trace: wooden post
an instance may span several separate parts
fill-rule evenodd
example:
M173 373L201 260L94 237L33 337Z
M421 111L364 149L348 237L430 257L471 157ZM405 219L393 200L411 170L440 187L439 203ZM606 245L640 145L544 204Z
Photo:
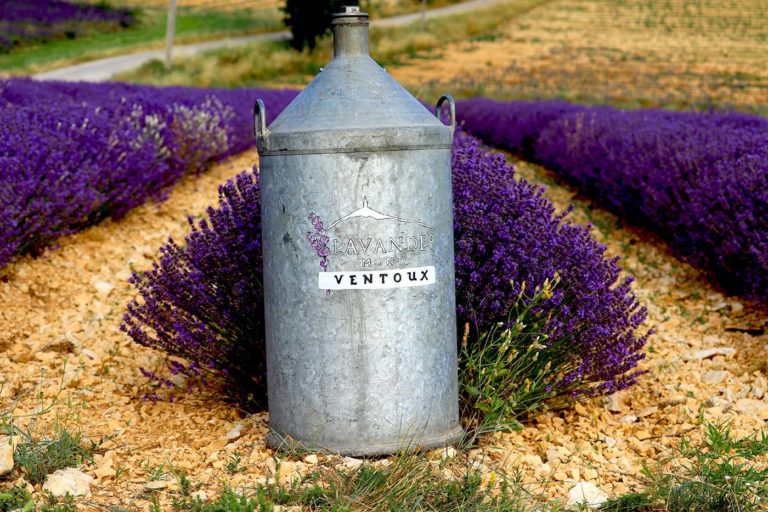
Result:
M422 0L421 11L421 28L422 32L425 31L426 25L427 0Z
M172 65L172 52L176 21L176 0L169 0L167 21L166 40L166 46L165 65L166 69L170 69Z

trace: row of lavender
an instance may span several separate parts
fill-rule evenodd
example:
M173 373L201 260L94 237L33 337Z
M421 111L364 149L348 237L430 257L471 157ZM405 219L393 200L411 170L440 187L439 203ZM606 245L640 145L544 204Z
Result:
M677 254L698 267L707 271L728 291L768 303L768 119L736 113L686 113L657 110L622 111L606 107L588 107L559 102L499 102L483 99L463 101L457 110L466 129L490 144L513 152L552 169L582 192L627 220L649 228L665 238Z
M146 200L161 198L171 185L183 175L200 172L212 161L243 150L250 146L253 120L250 107L257 96L265 97L276 110L287 103L296 95L293 91L208 90L185 88L158 88L117 84L77 84L38 82L26 79L0 80L0 269L18 255L38 253L62 236L82 229L109 217L119 217Z
M117 9L99 5L87 5L61 0L3 0L0 4L0 53L6 52L24 43L41 42L63 37L74 38L84 27L97 25L103 28L115 28L132 26L137 22L134 13L127 9Z

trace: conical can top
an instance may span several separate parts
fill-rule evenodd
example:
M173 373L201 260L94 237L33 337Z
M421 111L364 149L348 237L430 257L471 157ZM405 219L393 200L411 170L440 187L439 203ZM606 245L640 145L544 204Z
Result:
M321 152L335 152L449 146L452 142L453 128L443 124L369 56L368 48L368 15L356 7L343 7L341 12L334 15L332 23L334 38L334 55L331 61L285 109L267 129L257 127L257 147L262 155Z

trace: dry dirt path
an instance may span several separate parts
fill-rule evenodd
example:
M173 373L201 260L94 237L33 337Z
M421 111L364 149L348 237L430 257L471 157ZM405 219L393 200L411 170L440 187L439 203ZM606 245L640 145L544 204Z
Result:
M132 70L153 59L163 59L165 55L165 49L153 49L129 54L95 60L34 75L34 78L42 80L53 80L99 82L110 80L114 75ZM173 50L174 57L187 57L201 52L226 47L237 46L259 41L276 41L288 39L291 33L287 31L276 32L175 46ZM425 14L425 18L430 18L463 13L500 3L506 0L468 0L461 3L428 10ZM406 25L420 19L421 13L394 16L371 22L373 26L389 27Z
M125 306L136 294L126 280L133 269L147 269L169 234L180 240L187 231L186 216L203 214L205 207L215 202L218 184L254 163L256 156L252 150L217 166L203 176L184 179L164 203L143 205L118 222L109 221L60 241L60 246L36 259L26 258L12 265L9 279L0 283L0 382L5 382L0 395L3 407L26 392L17 413L31 412L38 403L32 397L41 389L49 400L58 394L55 409L37 419L33 427L39 435L51 430L55 422L95 440L103 436L114 436L101 446L96 463L82 469L98 479L91 485L92 497L81 501L89 511L99 504L146 511L148 504L145 487L151 474L176 468L187 471L194 487L214 497L226 481L237 488L265 480L273 453L264 446L267 413L242 418L236 410L214 401L191 396L152 404L140 398L147 388L138 368L158 368L163 354L133 344L118 328ZM753 315L740 301L722 296L687 265L676 260L649 234L623 228L615 217L578 198L573 220L596 224L595 234L638 280L635 290L649 309L649 323L658 331L648 346L647 374L638 385L607 402L593 400L566 411L542 413L530 419L522 432L498 434L467 455L470 460L483 462L482 470L510 473L518 468L532 491L563 500L572 486L582 480L593 482L610 495L636 488L642 461L655 459L678 441L681 433L697 436L701 416L713 422L732 420L735 433L744 435L764 426L768 415L766 371L768 336L729 331L727 327L753 324ZM575 198L572 190L551 184L552 176L541 168L520 164L522 175L550 185L549 194L560 208ZM154 491L167 506L176 490L171 478ZM733 348L732 354L708 357L696 351L721 347ZM296 471L306 476L315 463L294 459ZM243 469L231 475L225 467L236 453ZM341 464L336 457L320 457L319 464Z

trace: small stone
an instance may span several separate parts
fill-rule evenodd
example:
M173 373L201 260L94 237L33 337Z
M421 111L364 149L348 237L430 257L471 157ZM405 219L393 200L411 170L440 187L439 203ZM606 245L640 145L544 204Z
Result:
M24 488L27 492L31 494L35 492L35 489L33 485L25 480L24 477L21 477L16 480L13 484L15 487Z
M638 417L634 415L625 415L618 421L621 423L628 424L635 423L638 419Z
M81 352L81 353L87 357L92 360L94 360L98 359L98 355L90 349L87 348L83 348Z
M739 313L743 311L744 310L744 306L741 302L735 301L734 301L730 303L731 311L735 313Z
M145 490L156 491L165 489L169 488L172 484L172 482L167 480L155 480L145 483L144 487Z
M230 440L226 438L218 438L213 441L205 447L203 451L211 454L220 450L224 448L228 443L229 445Z
M751 388L751 392L754 397L758 399L762 399L765 395L765 391L762 387L756 386L753 385Z
M279 464L278 484L290 486L301 481L302 477L295 462L284 460Z
M718 370L714 371L708 371L704 373L701 377L701 381L705 384L712 385L718 384L722 382L728 378L729 372L725 370Z
M308 455L303 459L306 464L311 465L316 465L319 463L319 459L317 455L315 454L312 454Z
M101 481L106 478L115 478L115 470L113 466L115 452L111 450L102 455L98 454L94 455L94 462L96 466L94 473L97 479Z
M6 437L0 446L0 476L6 475L12 471L14 466L14 460L13 456L14 452L14 447Z
M696 360L702 360L714 357L720 355L727 356L732 355L736 353L736 349L729 347L714 347L716 348L703 349L688 353L683 356L683 360L687 361Z
M744 398L736 401L732 408L732 410L736 412L757 415L762 418L765 414L768 408L768 404L760 400Z
M658 412L658 407L654 406L652 406L644 409L637 413L637 417L639 418L643 418L649 416L650 416Z
M199 490L192 493L191 492L191 497L196 500L198 500L204 502L208 499L207 493L201 490Z
M606 435L602 435L600 438L606 445L609 449L615 448L617 445L617 440L614 438L610 436Z
M589 480L593 480L597 479L599 475L598 474L597 470L593 468L588 468L584 470L584 478Z
M541 457L535 454L527 454L522 457L521 462L525 464L534 468L541 466L543 463Z
M454 458L458 455L458 451L453 447L450 446L445 448L441 451L441 459L445 460Z
M350 457L344 457L343 462L346 468L350 469L351 470L355 470L359 468L363 463L363 461L362 460Z
M585 505L591 508L596 508L607 501L608 499L607 495L600 490L597 486L589 482L582 481L577 483L568 493L568 507L576 507L581 505Z
M228 432L224 435L224 438L228 440L233 440L239 438L241 435L242 428L242 424L239 424L233 428Z
M638 439L642 441L648 439L652 437L650 433L644 430L638 430L635 435Z
M729 403L728 401L718 396L714 396L704 401L704 407L709 409L710 408L718 407L719 408L725 408Z
M686 397L681 395L676 395L678 396L673 396L661 402L660 405L663 407L669 407L679 405L686 403L687 399Z
M615 392L611 394L604 397L603 402L606 409L611 412L623 412L624 409L619 392Z
M94 286L99 294L104 298L108 297L111 292L115 287L114 285L108 282L100 281L94 282Z
M55 497L62 497L68 494L75 496L90 496L90 484L93 480L92 477L74 468L65 468L48 475L42 489L50 493Z
M722 301L710 306L710 310L716 312L727 307L728 305L726 302Z
M560 452L555 448L550 447L546 450L545 454L548 462L558 461L562 459L563 458Z
M265 473L267 477L274 477L276 473L276 461L272 458L268 458L264 463L265 469Z

